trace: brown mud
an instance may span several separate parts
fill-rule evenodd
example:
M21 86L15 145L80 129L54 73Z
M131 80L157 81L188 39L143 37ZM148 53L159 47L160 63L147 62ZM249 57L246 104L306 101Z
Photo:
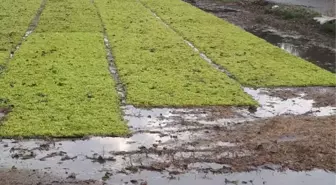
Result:
M330 87L301 88L244 89L259 102L260 106L254 109L242 107L169 108L139 109L129 105L123 107L125 117L133 134L130 138L110 137L90 137L79 139L54 139L50 138L45 140L5 139L0 140L0 169L9 176L15 172L9 172L13 167L31 173L47 173L58 178L59 184L68 184L80 182L115 184L137 183L160 184L188 184L198 182L205 185L210 179L213 184L225 184L225 179L243 184L252 180L254 184L276 184L279 179L287 184L329 184L334 182L335 160L335 142L334 138L335 128L335 107L330 105L328 100L319 99L319 96L335 93L335 89ZM19 182L20 178L7 178L9 182ZM307 171L311 176L302 175L301 170ZM50 183L42 178L39 182L46 184ZM328 106L318 107L315 103ZM318 171L314 169L322 169L328 171ZM299 183L292 179L300 179ZM75 180L68 177L76 176Z
M66 179L62 179L58 177L56 177L48 173L39 172L38 170L18 170L14 168L15 169L7 170L1 170L0 168L0 180L1 180L0 184L3 185L48 185L99 185L103 185L103 183L98 181L90 180L76 180L76 176L71 176L71 178Z
M311 170L314 168L325 169L331 171L335 171L335 151L335 143L334 136L336 129L335 116L317 118L302 116L296 117L276 117L260 121L249 122L243 125L237 126L232 129L209 132L206 139L195 141L195 145L203 142L214 143L212 142L235 143L237 147L231 147L232 150L242 151L249 151L250 155L241 157L237 157L233 160L225 161L224 164L230 164L233 169L246 171L248 166L261 166L267 164L273 164L281 166L281 168L287 168L298 171L307 170ZM219 157L216 160L223 162Z
M302 90L300 91L296 91L292 89L288 88L289 89L272 89L271 92L274 95L284 100L300 96L297 92L304 93L306 94L302 97L305 99L314 99L314 106L317 107L331 106L335 107L336 105L336 97L335 88L329 88L313 87L309 87L307 88L298 88Z
M335 16L335 5L336 1L334 0L269 0L270 2L279 3L284 3L292 5L299 5L304 6L311 9L321 13L322 14L328 16Z

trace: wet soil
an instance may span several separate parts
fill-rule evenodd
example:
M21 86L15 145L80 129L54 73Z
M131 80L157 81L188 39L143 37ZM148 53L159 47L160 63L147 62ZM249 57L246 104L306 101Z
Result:
M199 163L213 163L225 165L223 168L215 170L211 168L198 170L207 170L214 173L222 173L241 172L253 170L262 167L275 170L291 169L296 171L311 170L315 168L335 171L335 142L334 138L335 128L335 119L333 116L317 118L304 116L300 117L277 117L264 120L250 122L246 124L230 127L225 127L215 126L204 128L201 130L193 130L193 136L182 143L177 142L172 148L168 142L162 144L160 143L147 147L140 147L138 151L122 152L114 152L113 154L117 156L121 155L125 158L131 157L134 161L130 167L137 169L144 169L154 171L166 171L182 173L188 171L190 164ZM182 137L178 132L173 136L177 139Z
M257 36L262 38L275 45L293 54L303 58L317 65L330 71L335 72L335 39L335 35L324 31L320 24L311 19L299 18L301 19L284 19L280 16L269 13L273 4L270 2L258 3L264 1L244 1L228 2L217 0L184 0L187 2L205 11L213 14L218 17L226 20L236 25Z
M335 89L330 87L308 87L304 88L243 89L259 102L260 106L253 110L248 107L230 107L168 108L140 109L129 105L123 107L125 117L133 134L130 138L110 137L91 137L75 139L47 139L43 140L5 139L0 140L0 166L3 170L2 175L17 172L3 173L10 171L12 167L32 173L44 174L58 178L57 183L69 184L77 182L88 182L92 184L104 182L108 184L122 184L135 182L139 184L147 182L153 184L188 184L192 183L207 184L206 179L211 179L212 184L225 184L225 178L229 181L247 181L254 180L255 184L271 183L275 185L279 178L290 184L300 184L292 180L299 178L301 183L307 184L317 182L299 174L294 171L306 170L312 174L312 178L317 178L321 175L326 179L318 180L319 184L329 184L333 180L335 168L335 142L334 138L335 128L335 107L327 100L318 98L335 93ZM9 182L20 182L21 178L7 178ZM332 172L316 172L311 170L317 168ZM42 179L38 182L49 184L49 178ZM285 175L281 175L280 171L285 171ZM326 106L318 107L316 103ZM68 176L77 178L72 179Z
M1 185L55 185L104 185L102 184L104 183L93 180L76 180L76 178L74 175L70 177L67 179L62 179L58 177L56 177L48 173L44 173L37 170L19 170L15 169L7 170L1 170L0 168L0 175Z
M292 89L272 89L271 92L273 95L282 99L285 100L300 96L300 93L306 93L303 96L304 99L314 99L314 106L317 107L333 106L334 108L336 105L336 93L335 91L336 89L332 87L328 88L314 87L309 87L307 88L301 88L301 91L296 91Z
M335 6L336 1L334 0L268 0L275 3L283 3L295 5L301 5L312 9L319 12L324 15L331 16L335 16Z
M333 181L335 168L335 116L322 117L300 116L281 116L242 123L220 124L211 125L193 124L176 118L173 125L159 126L161 132L146 128L147 133L136 132L131 138L99 138L95 137L81 140L2 140L0 146L2 152L0 159L0 179L6 179L5 184L49 184L56 185L88 184L92 185L101 184L187 184L202 181L198 184L207 184L205 180L211 180L212 184L224 184L230 181L237 181L241 184L252 181L256 184L275 184L280 179L288 184L300 184L292 180L299 178L301 183L306 184L312 183L308 178L293 171L310 170L304 173L311 173L315 179L319 174L325 177L314 182L320 184L327 184ZM315 168L327 170L332 172L313 172ZM170 128L182 128L177 131Z
M336 171L335 164L335 139L334 139L336 128L335 116L324 117L318 118L301 116L303 117L277 117L255 122L251 122L246 125L238 126L232 129L223 131L216 133L210 132L205 140L198 140L197 143L202 142L222 142L237 143L237 150L249 151L251 155L240 157L235 157L235 160L224 161L226 164L230 164L233 170L247 170L246 166L261 166L267 164L273 164L281 166L281 168L288 168L294 170L311 170L314 168L324 169L332 171ZM217 159L222 162L221 159Z
M125 104L125 92L118 78L108 40L105 34L104 40L111 73L118 85L117 89L120 96L122 108L132 134L129 138L113 137L60 138L30 139L17 138L13 139L0 138L0 184L44 184L59 185L86 184L90 185L107 184L173 184L177 185L192 184L198 185L205 184L221 185L226 184L291 184L296 185L335 184L335 117L335 96L336 92L334 87L274 88L242 89L260 103L259 107L209 107L187 108L162 108L142 109ZM303 29L304 22L290 23L263 13L263 5L242 3L225 3L213 0L193 0L193 4L220 17L224 18L248 30L259 30L255 34L266 32L267 37L272 33L284 39L276 42L302 44L309 46L334 50L335 46L328 35L313 26L308 28L315 33L306 33L295 30L297 26ZM336 68L331 67L322 61L320 66L332 71ZM0 122L9 111L4 109L0 111ZM317 64L319 59L312 59ZM258 16L265 17L259 20ZM303 56L299 51L298 56Z

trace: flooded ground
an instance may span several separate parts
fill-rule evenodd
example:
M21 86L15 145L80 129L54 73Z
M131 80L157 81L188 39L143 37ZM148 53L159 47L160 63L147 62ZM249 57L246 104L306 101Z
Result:
M124 116L132 133L129 138L113 137L92 137L72 139L66 138L49 138L30 140L20 138L0 140L0 173L1 185L41 184L61 185L84 184L90 185L115 184L129 184L148 185L165 184L180 185L189 184L202 185L207 184L220 185L227 184L276 185L281 184L296 185L335 184L335 134L336 92L334 87L261 88L257 89L241 87L259 103L259 107L203 107L183 109L175 108L164 108L142 109L125 104L125 91L119 79L107 38L104 39L112 76L118 84L117 90L120 95ZM276 20L267 25L268 19L247 12L252 9L235 5L226 6L212 0L194 0L193 4L220 17L228 20L279 47L335 73L334 59L335 55L334 42L329 35L321 34L313 26L307 29L313 32L305 34L300 26L296 32L292 23L287 24L281 20ZM205 54L199 53L202 58L220 71L229 74L217 66ZM189 41L184 42L198 51ZM0 113L0 119L6 115Z
M277 3L281 3L297 5L305 6L310 8L324 15L333 16L335 16L335 11L336 1L334 0L268 0L271 2Z
M130 106L124 106L125 117L133 134L130 138L95 137L79 139L54 139L48 138L42 140L4 139L0 141L0 177L17 173L30 173L30 180L37 176L35 182L48 182L49 176L53 176L51 184L103 184L171 184L258 184L330 184L334 182L335 173L314 169L319 168L334 171L334 145L329 137L334 137L334 117L336 109L334 88L311 87L309 88L243 89L261 104L256 110L248 107L212 107L181 109L164 108L146 109L141 109ZM317 144L321 139L325 141L323 147ZM291 170L309 170L305 172L296 172ZM311 155L298 155L305 152ZM328 94L328 98L321 98ZM299 164L293 161L301 161ZM288 159L293 162L287 163ZM285 156L283 149L287 152Z
M180 185L192 184L199 185L211 184L216 185L242 185L246 184L255 185L281 185L285 184L302 185L314 185L318 184L323 185L328 185L335 184L335 177L333 173L329 173L321 170L316 170L309 172L295 172L291 171L281 172L276 172L269 170L261 170L257 172L244 173L218 174L206 173L194 171L187 174L181 175L177 178L166 173L163 173L147 171L139 172L132 176L121 174L114 175L112 179L107 182L88 180L81 180L83 181L69 179L67 180L59 180L58 177L51 176L48 174L40 175L37 170L35 173L22 174L22 172L14 171L10 172L14 175L24 177L21 179L26 179L25 182L32 183L38 182L42 179L45 179L49 185L73 185L77 184L92 185L100 185L108 183L116 185L136 184L141 185L155 185L159 184ZM6 177L2 185L13 185L10 183L6 183L6 180L9 180L13 177ZM16 185L23 185L22 181L17 181ZM0 170L0 179L2 174ZM202 165L207 166L207 163ZM35 177L39 175L39 178Z

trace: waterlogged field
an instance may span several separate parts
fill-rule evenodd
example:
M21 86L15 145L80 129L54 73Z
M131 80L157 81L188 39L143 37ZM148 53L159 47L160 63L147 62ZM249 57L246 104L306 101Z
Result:
M244 85L257 87L274 86L298 86L321 85L335 85L335 78L334 74L290 54L243 30L210 14L204 12L180 0L139 0L142 2L156 13L168 24L185 38L190 41L213 60L217 64L221 65L230 71L240 83Z
M47 0L37 26L34 31L22 44L8 64L0 66L0 110L0 114L6 114L0 124L0 137L13 137L17 136L28 137L48 136L59 137L78 137L91 135L120 136L130 134L123 118L119 97L116 90L116 83L110 75L104 42L104 33L108 37L120 80L125 88L126 103L142 107L245 106L257 106L256 101L242 90L242 85L255 86L288 86L335 85L334 75L297 57L292 56L256 37L228 23L178 0ZM0 61L7 59L10 50L19 43L41 4L41 0L6 0L0 2L1 35L0 40ZM185 43L184 39L188 40L215 62L221 65L232 73L235 79L229 77L202 59L196 51ZM168 26L154 16L150 9L157 13Z
M1 0L0 5L0 60L0 64L3 63L4 59L9 56L9 51L13 49L16 45L23 37L27 29L29 24L33 18L41 4L41 0Z

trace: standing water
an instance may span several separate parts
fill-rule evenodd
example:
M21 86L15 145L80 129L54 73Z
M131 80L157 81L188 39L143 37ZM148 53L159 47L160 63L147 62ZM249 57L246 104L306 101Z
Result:
M291 4L296 5L300 5L308 7L324 15L331 16L335 16L335 0L268 0L271 2L278 3Z

